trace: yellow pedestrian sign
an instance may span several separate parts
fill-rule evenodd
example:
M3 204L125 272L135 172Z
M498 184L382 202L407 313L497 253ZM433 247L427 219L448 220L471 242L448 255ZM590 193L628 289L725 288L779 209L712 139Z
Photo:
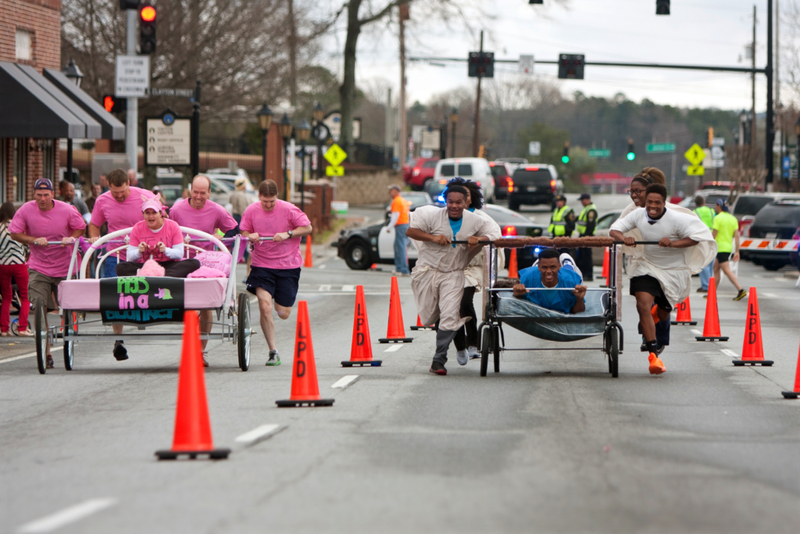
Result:
M337 167L347 158L347 155L343 149L336 144L331 145L323 156L332 166Z
M706 158L705 153L703 149L699 144L696 143L684 154L686 159L694 166L699 166L701 162ZM702 173L698 174L702 176Z
M330 166L326 167L326 176L330 177L339 176L344 176L344 167L340 166Z
M692 176L703 176L704 174L704 167L699 165L692 165L694 166L689 166L687 170L687 175Z

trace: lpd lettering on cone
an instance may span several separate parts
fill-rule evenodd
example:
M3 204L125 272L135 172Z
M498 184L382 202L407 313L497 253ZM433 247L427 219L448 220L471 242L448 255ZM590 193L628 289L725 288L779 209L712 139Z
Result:
M367 365L376 367L381 365L382 360L373 360L365 299L363 286L359 285L356 289L356 295L353 334L351 349L351 359L348 361L342 361L341 365L345 367L351 367L355 365L363 366Z
M769 366L773 365L773 361L764 359L759 308L758 309L757 292L756 288L751 287L748 302L748 309L742 356L742 360L733 360L734 366L755 365Z

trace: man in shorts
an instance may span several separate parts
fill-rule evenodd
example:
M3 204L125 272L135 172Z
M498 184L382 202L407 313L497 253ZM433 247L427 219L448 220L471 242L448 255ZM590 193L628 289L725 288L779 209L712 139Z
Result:
M53 184L47 179L41 178L34 183L34 200L23 204L12 219L9 229L12 239L30 246L28 298L35 308L44 305L46 310L56 310L58 306L58 284L67 278L72 250L71 245L75 239L83 234L86 224L80 214L74 206L54 199ZM46 367L51 370L54 366L48 337L46 352ZM61 245L48 245L49 241L61 241Z
M526 299L541 307L566 314L573 314L585 311L585 295L588 288L582 284L581 275L570 255L565 253L560 254L557 250L548 247L540 253L536 264L519 272L521 283L514 285L513 290L514 297ZM566 290L548 291L530 291L525 288L574 288L571 292Z
M298 291L300 272L303 261L299 248L302 235L311 239L312 228L309 218L292 203L277 199L278 189L275 181L267 179L260 184L258 190L259 202L251 204L244 212L239 227L243 236L249 239L253 247L251 270L246 282L246 289L258 297L261 326L269 349L268 366L281 365L276 345L274 323L272 313L274 308L280 319L288 319ZM260 241L260 237L272 237L273 241Z
M713 268L716 288L720 287L722 271L738 291L733 300L738 301L746 297L747 293L740 284L736 275L731 268L730 261L739 261L739 227L737 219L729 213L728 207L723 199L717 199L715 207L715 215L712 226L712 234L717 243L718 251Z
M88 228L89 240L92 244L100 238L100 228L104 223L108 224L108 233L124 229L131 228L142 219L142 206L145 201L154 198L153 192L131 186L129 182L129 173L122 169L115 169L107 175L110 190L100 195L95 202L90 223ZM116 267L118 260L116 255L105 257L103 278L116 277ZM113 351L114 358L119 361L128 360L127 351L122 340L116 340ZM115 323L112 327L114 334L121 334L123 326ZM119 250L119 261L126 261L126 249ZM107 250L111 250L120 245L109 245Z
M671 309L689 296L692 272L699 272L716 252L716 246L709 230L697 216L687 210L666 209L667 190L662 184L650 184L645 190L645 206L634 210L626 216L616 221L611 227L609 235L617 241L623 241L627 246L636 247L635 241L658 242L658 245L644 245L644 253L640 259L630 258L627 270L630 279L630 293L635 296L646 350L649 354L650 374L661 374L667 370L658 356L666 343L657 343L653 304L657 306L655 314L660 324L669 324ZM709 243L713 246L704 246L700 254L694 254L692 248L701 243ZM636 236L629 234L633 231L638 231Z

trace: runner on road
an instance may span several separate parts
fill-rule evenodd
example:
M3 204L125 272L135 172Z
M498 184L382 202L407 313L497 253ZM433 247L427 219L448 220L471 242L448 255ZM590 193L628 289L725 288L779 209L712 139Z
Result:
M714 266L715 287L719 288L721 281L721 271L725 274L738 291L737 295L732 300L737 301L741 300L747 296L747 292L742 287L731 268L730 261L739 261L739 227L737 219L729 213L729 209L723 199L718 199L715 207L716 215L713 220L712 233L717 243L718 250Z
M41 178L34 183L34 200L23 204L14 216L8 229L13 240L30 246L28 297L35 309L45 305L45 311L58 310L58 284L67 278L72 248L67 246L72 244L77 237L83 235L86 224L80 214L74 206L54 199L53 186L49 179ZM54 368L54 362L50 352L49 336L47 336L46 355L46 367L50 369ZM48 241L61 241L62 245L48 245Z
M268 366L280 365L280 359L276 348L274 323L272 312L274 308L282 320L288 319L298 291L301 267L304 262L299 250L301 236L311 236L312 227L309 219L302 211L290 202L279 200L277 185L273 180L262 181L258 188L259 202L252 204L245 210L239 227L243 236L250 239L253 246L251 270L246 282L246 289L257 296L259 304L260 322L269 349ZM273 237L273 241L259 241L259 237Z
M698 194L695 199L696 208L694 212L710 230L712 229L715 213L713 210L705 205L705 198ZM714 265L714 259L708 265L703 268L700 274L700 286L697 291L699 293L707 293L710 279L713 275Z

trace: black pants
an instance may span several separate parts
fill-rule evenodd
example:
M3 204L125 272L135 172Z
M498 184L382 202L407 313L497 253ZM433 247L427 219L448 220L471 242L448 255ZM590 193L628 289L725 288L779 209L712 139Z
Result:
M580 248L578 250L576 264L581 271L584 281L593 281L593 273L592 248Z
M160 265L165 268L165 277L186 278L192 272L200 268L201 264L197 259L186 259L179 261L172 261L156 262ZM117 276L137 276L137 270L141 268L143 264L135 262L121 262L116 265L116 270Z
M478 341L477 322L477 315L475 311L473 302L475 291L475 287L466 287L463 292L460 309L460 315L462 318L467 317L473 318L455 332L454 344L457 350L464 350L468 347L473 346L477 346Z

